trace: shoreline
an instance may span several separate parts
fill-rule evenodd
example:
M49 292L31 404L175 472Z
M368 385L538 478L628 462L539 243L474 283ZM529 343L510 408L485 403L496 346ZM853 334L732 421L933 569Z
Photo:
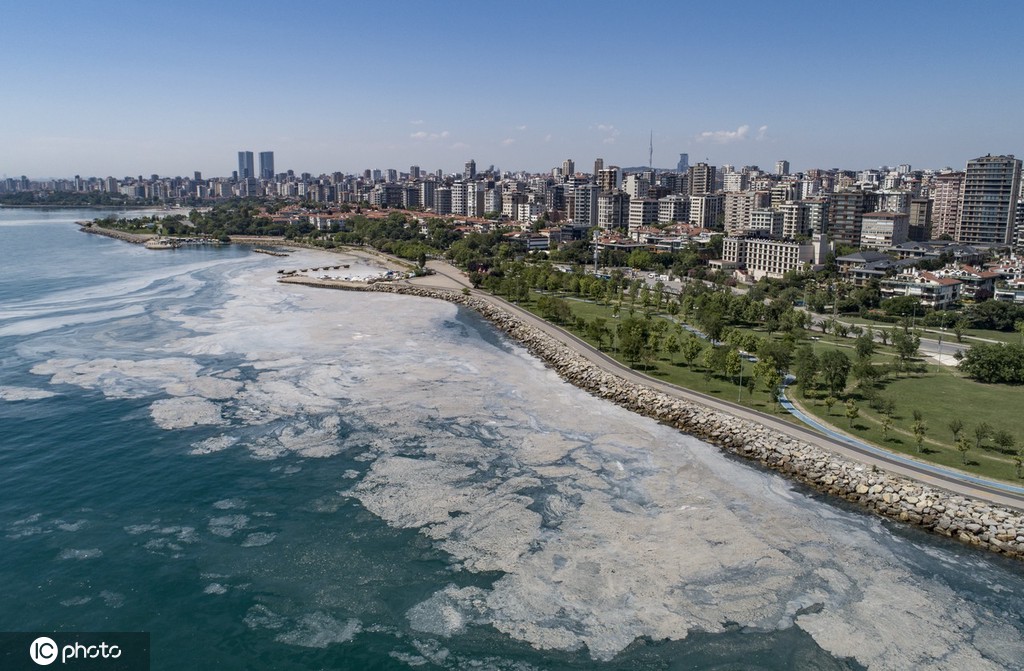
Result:
M610 373L493 302L460 291L392 282L364 283L317 280L310 278L281 278L279 282L320 288L391 293L443 300L474 310L484 319L526 349L565 380L588 393L696 437L728 453L752 461L823 494L842 499L872 513L1014 559L1024 560L1024 512L951 492L862 463L811 444L776 429L691 401L674 397Z
M389 270L407 271L415 267L415 264L389 256L371 248L358 247L349 245L341 245L330 248L288 240L283 237L263 236L229 236L232 244L246 245L248 246L257 245L277 247L291 247L334 254L347 254L374 262Z
M92 222L79 222L80 231L87 233L108 237L132 244L144 244L149 241L161 237L155 234L139 234L104 228L96 225Z

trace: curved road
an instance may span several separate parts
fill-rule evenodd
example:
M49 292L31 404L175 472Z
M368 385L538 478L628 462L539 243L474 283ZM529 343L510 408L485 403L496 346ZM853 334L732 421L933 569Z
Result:
M679 399L698 403L771 428L854 461L874 466L950 492L1017 509L1024 510L1024 495L1005 490L1003 483L986 480L929 464L919 463L903 456L875 449L869 450L825 436L799 425L787 422L744 406L658 380L640 373L619 362L572 334L499 297L487 293L471 290L474 295L499 305L529 324L572 348L592 363L631 382L643 385ZM436 275L417 278L412 283L422 286L456 290L470 286L464 275L450 264L432 260L428 265L435 271Z

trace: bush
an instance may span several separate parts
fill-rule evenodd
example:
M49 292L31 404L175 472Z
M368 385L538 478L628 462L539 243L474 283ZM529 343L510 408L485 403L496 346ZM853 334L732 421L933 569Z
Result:
M978 381L988 383L1020 384L1024 383L1024 345L996 343L990 344L973 345L966 353L958 365L963 372Z

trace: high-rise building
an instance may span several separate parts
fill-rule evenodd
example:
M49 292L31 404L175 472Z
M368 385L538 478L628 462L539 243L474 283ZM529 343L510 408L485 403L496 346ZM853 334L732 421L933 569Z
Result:
M575 174L575 165L573 159L565 159L562 164L562 174L564 178L568 178Z
M659 201L654 198L641 198L630 200L628 211L628 231L633 232L640 228L646 227L658 222L659 208Z
M628 223L630 196L623 191L615 189L613 190L603 190L598 199L598 226L604 229L625 227Z
M789 161L785 160L778 160L775 165L775 169L776 175L780 176L784 176L789 175L790 171L790 165Z
M765 207L767 203L767 194L763 192L754 192L750 191L740 192L727 191L723 196L723 210L724 218L723 223L725 231L730 235L738 235L749 229L752 210Z
M577 225L592 227L597 225L598 217L598 202L599 190L597 185L589 184L576 185L574 192L573 201L574 206L573 211L570 216Z
M621 181L621 171L617 166L612 166L608 168L601 168L596 174L596 180L601 192L607 192L615 190L619 188Z
M722 229L720 218L723 214L723 194L714 194L706 193L702 195L689 195L689 218L690 224L707 228Z
M274 151L264 151L259 153L260 175L260 179L272 180L275 174L274 161Z
M677 172L681 173L685 173L689 170L688 153L680 153L680 158L677 164Z
M254 167L254 154L250 151L238 151L238 179L241 180L251 178L255 176Z
M634 200L647 197L650 184L641 174L632 173L625 176L622 187L630 196L630 198Z
M467 180L475 179L476 175L476 164L474 159L471 159L465 163L464 166L463 178Z
M410 167L410 179L416 180L420 179L421 174L421 170L419 166L414 165Z
M994 244L1012 244L1017 200L1021 176L1021 161L1012 155L996 156L988 155L968 161L963 184L960 216L954 238L959 242L967 244L989 243Z
M596 158L594 164L594 170L593 174L595 179L599 173L604 167L604 158Z
M932 205L931 238L938 239L943 236L951 238L955 234L960 212L960 200L964 177L964 172L951 172L936 176L932 181L931 190Z
M874 194L857 189L836 191L832 196L830 201L829 222L829 234L833 242L837 244L859 247L861 242L861 236L864 212L873 212L875 208Z
M908 236L911 241L925 241L929 239L930 229L930 225L932 217L932 200L928 198L915 198L911 200L909 209Z
M698 196L710 193L714 190L715 179L716 175L716 168L705 163L701 162L689 168L688 177L689 187L688 192L690 196Z

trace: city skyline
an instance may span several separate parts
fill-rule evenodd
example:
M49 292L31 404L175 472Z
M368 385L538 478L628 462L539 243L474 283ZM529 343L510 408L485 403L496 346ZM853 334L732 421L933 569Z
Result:
M0 31L0 52L7 62L22 64L5 75L5 102L0 117L8 131L0 152L0 175L44 179L84 175L230 175L239 148L274 147L277 171L358 173L367 168L458 172L471 157L480 165L542 173L572 157L583 172L599 157L608 165L645 166L653 142L655 168L671 168L685 151L693 163L772 166L786 159L794 172L815 168L863 169L908 162L919 169L962 168L967 160L987 153L1024 155L1024 129L1017 119L1024 95L1012 82L1024 59L1012 50L977 49L977 43L1010 44L1024 13L1017 5L998 6L999 15L956 3L887 7L873 21L858 7L795 3L785 10L745 2L717 8L661 7L631 14L610 3L517 6L517 20L463 11L448 3L402 6L398 11L315 2L299 15L267 3L174 4L127 11L114 3L96 2L50 8L29 5L8 7Z

